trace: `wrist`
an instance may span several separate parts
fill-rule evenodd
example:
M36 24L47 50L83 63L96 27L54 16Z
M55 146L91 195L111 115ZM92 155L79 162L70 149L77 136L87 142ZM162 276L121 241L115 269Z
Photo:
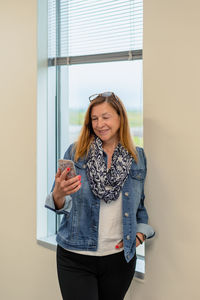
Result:
M54 202L57 202L59 198L58 197L55 191L54 192L53 190L52 195Z
M52 194L55 206L55 207L57 210L62 208L64 206L65 198L66 197L59 197L53 190Z

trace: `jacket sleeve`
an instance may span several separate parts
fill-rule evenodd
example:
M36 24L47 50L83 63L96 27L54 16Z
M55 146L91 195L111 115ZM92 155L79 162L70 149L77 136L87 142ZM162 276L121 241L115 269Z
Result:
M61 209L57 210L55 207L55 205L52 193L55 185L55 181L54 181L50 194L47 195L45 203L45 207L51 210L52 210L58 214L69 214L71 210L72 206L72 197L69 195L65 196L65 201L64 205ZM72 159L72 149L73 145L70 145L70 146L67 150L64 155L64 159Z
M145 177L143 181L143 186L141 199L140 202L137 212L136 216L137 220L137 232L139 232L143 233L146 237L147 239L152 237L155 235L155 231L154 230L148 223L148 214L144 204L145 196L144 191L144 187ZM146 159L144 151L141 147L140 150L140 159L144 165L146 171Z
M52 210L58 214L69 214L71 210L72 206L72 200L71 196L67 196L65 197L65 201L64 205L61 209L57 210L55 207L55 204L53 198L52 191L51 193L47 195L45 203L45 207L51 210Z

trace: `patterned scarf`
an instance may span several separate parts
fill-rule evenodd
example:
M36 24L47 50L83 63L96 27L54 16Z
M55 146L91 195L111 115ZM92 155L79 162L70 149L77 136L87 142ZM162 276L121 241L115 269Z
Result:
M115 149L112 158L111 166L109 170L107 170L107 166L105 160L103 156L103 151L102 142L97 136L91 145L88 155L87 164L87 170L86 168L87 175L92 191L94 195L108 203L114 200L118 199L121 189L129 173L133 159L126 149L119 143Z

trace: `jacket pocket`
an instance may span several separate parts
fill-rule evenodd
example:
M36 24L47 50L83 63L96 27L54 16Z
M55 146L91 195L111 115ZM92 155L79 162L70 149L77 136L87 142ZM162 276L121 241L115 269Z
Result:
M85 172L86 168L86 164L77 162L74 162L75 168L78 170L84 170Z
M133 179L138 180L140 181L145 179L146 174L146 170L145 169L141 169L135 170L131 169L130 171L130 175Z

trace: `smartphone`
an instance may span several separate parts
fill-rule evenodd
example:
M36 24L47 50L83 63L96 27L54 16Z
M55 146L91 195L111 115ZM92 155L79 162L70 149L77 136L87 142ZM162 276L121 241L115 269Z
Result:
M76 176L76 173L74 163L72 160L60 159L58 161L58 166L61 170L62 173L66 168L70 168L70 171L67 173L66 178L67 179L69 179Z

